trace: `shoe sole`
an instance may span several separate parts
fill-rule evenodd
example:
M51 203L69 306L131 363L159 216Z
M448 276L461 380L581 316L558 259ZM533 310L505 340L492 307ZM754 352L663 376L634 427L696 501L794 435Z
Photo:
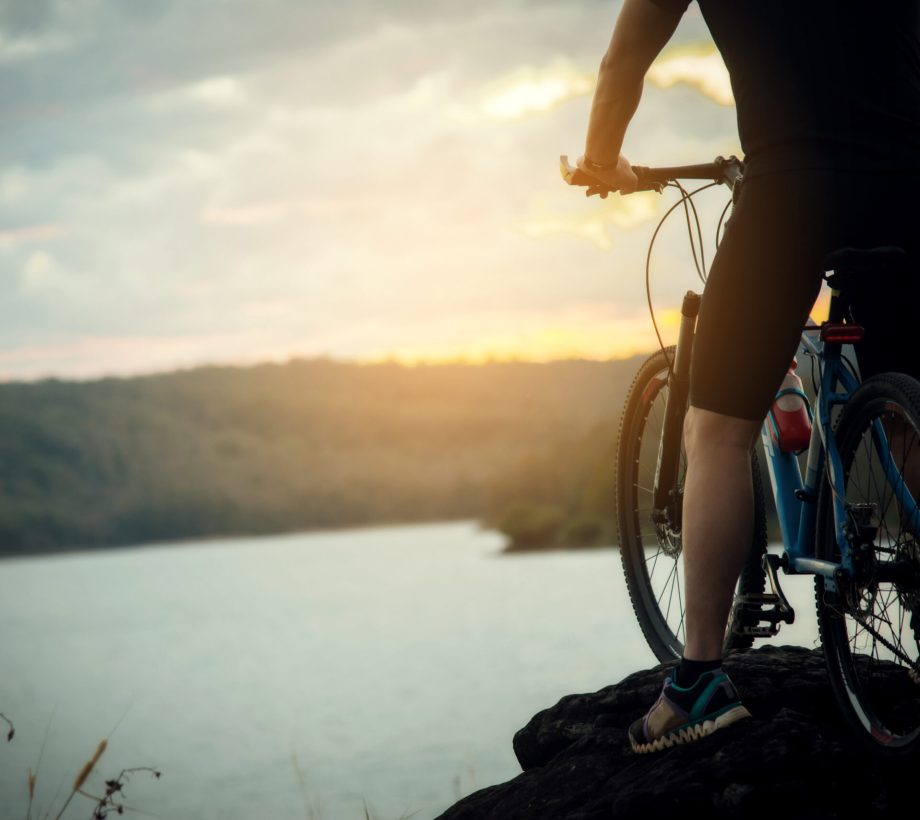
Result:
M678 730L649 743L639 744L630 734L630 741L633 751L640 754L655 752L668 748L693 742L707 736L740 720L751 717L750 713L743 705L739 705L712 719Z

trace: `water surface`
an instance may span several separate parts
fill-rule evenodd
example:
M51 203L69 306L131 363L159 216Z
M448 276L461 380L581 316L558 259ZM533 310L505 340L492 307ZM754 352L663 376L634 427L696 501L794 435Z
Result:
M51 726L38 784L38 803L48 804L60 783L69 783L100 738L115 730L92 786L126 766L154 765L164 772L158 783L139 776L128 785L129 803L162 818L363 818L365 802L373 818L433 817L462 795L519 774L510 738L534 713L569 693L594 690L655 663L633 619L615 549L502 556L502 539L467 522L214 541L0 562L0 622L3 626L0 709L16 723L16 739L0 748L0 816L24 816L27 770L34 767L46 724ZM809 582L789 581L800 619L783 641L814 644ZM88 816L88 803L75 804L68 817Z

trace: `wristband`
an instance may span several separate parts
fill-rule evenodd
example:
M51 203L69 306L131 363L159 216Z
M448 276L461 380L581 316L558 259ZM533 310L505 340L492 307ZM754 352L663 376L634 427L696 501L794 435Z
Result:
M608 164L602 164L594 162L584 155L583 162L588 169L593 171L604 172L617 169L618 161Z

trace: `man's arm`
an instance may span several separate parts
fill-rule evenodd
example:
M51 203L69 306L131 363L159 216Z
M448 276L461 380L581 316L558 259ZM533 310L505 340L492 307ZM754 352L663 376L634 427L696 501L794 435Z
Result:
M626 129L639 104L645 75L651 64L674 33L682 13L650 0L625 0L617 20L608 50L602 60L592 105L584 155L578 162L580 168L603 182L627 192L635 190L636 180L628 162L620 153ZM601 170L595 166L609 166Z

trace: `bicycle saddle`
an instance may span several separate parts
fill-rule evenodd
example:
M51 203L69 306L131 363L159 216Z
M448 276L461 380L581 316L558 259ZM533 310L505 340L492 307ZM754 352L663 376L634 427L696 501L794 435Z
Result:
M866 275L902 275L907 272L908 260L907 254L902 248L894 246L882 246L877 248L863 249L848 247L832 251L824 260L823 269L828 272L825 278L831 288L845 291L853 289L853 285L866 284L865 279Z

